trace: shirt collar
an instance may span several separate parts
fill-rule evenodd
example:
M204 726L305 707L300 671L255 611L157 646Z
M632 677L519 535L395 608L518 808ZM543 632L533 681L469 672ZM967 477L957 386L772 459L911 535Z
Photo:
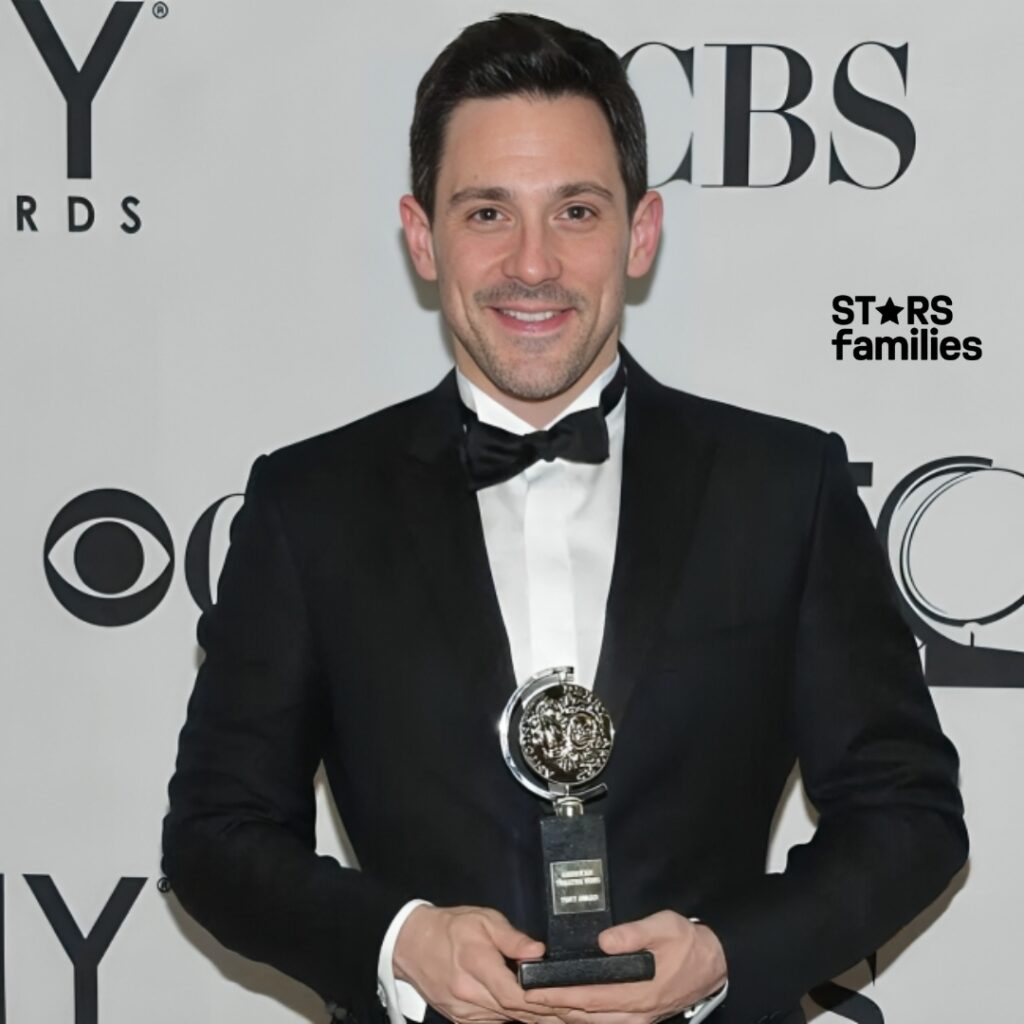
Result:
M456 367L456 379L460 397L467 407L475 412L480 421L520 435L534 432L538 429L518 416L473 383ZM617 353L615 360L564 410L542 429L547 429L569 414L599 405L601 392L614 376L618 368L621 358Z

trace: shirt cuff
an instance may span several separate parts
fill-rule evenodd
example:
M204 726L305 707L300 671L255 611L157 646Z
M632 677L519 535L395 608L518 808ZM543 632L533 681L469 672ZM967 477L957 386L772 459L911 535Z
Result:
M424 1021L427 1004L423 997L413 985L394 976L393 955L400 929L414 909L422 905L432 905L427 901L418 899L407 902L394 917L382 941L378 962L378 996L388 1015L390 1024L405 1024L405 1018L417 1022Z
M706 1018L725 999L728 989L728 979L722 988L704 1000L697 1003L683 1011L683 1019L689 1024L698 1024Z

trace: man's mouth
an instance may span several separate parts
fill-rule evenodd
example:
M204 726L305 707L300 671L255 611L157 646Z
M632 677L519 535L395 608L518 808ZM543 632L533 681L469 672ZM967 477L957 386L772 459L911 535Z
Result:
M535 333L560 327L566 322L573 310L572 308L522 309L507 307L490 307L504 325L514 330Z
M501 309L500 312L506 316L511 316L518 320L529 322L537 322L549 319L563 311L557 310L550 310L531 312L519 310L505 309Z

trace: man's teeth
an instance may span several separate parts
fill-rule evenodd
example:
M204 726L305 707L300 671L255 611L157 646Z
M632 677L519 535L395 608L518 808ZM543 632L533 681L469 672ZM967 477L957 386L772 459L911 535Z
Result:
M546 320L559 315L560 310L552 310L536 312L528 312L524 311L501 309L502 314L522 321L531 322L536 322Z

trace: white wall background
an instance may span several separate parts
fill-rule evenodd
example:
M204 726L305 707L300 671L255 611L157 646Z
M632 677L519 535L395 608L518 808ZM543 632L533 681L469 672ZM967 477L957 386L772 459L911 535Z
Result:
M323 1006L302 987L221 950L157 891L160 827L179 729L194 673L196 607L184 582L183 555L192 525L214 500L241 489L254 456L431 387L450 365L434 301L414 279L401 247L397 199L407 188L407 134L415 85L433 56L464 25L495 12L476 0L270 3L265 0L169 0L166 18L145 3L93 104L93 177L67 179L64 101L10 0L0 0L0 474L5 502L0 547L0 873L4 874L6 1015L11 1024L75 1020L72 965L22 876L50 875L85 934L122 876L147 880L99 967L100 1022L319 1021ZM823 4L807 0L646 0L602 5L537 1L531 9L592 31L622 53L648 40L695 50L695 98L667 50L646 49L630 70L648 116L653 180L668 176L694 131L694 182L721 181L723 53L709 43L772 43L798 50L813 68L813 91L797 112L814 128L818 148L810 170L785 188L727 189L668 183L665 240L649 288L635 289L623 338L649 370L675 386L839 430L854 460L873 463L873 485L861 492L873 516L896 483L922 463L949 456L979 456L1024 473L1023 350L1017 339L1016 284L1024 226L1019 180L1024 148L1016 125L1022 96L1016 55L1024 14L1007 0ZM1017 687L945 687L933 691L944 724L960 750L974 855L940 921L936 911L880 952L878 982L863 989L892 1023L1011 1020L1024 832L1017 809L1024 768L1024 668ZM164 517L174 541L174 579L159 606L140 621L111 629L84 623L59 605L43 576L43 540L56 513L79 493L117 487L143 496ZM976 608L1024 586L1021 477L958 506L934 528L917 568L947 604L968 591ZM831 344L833 295L950 295L954 334L982 338L979 362L836 362ZM832 77L843 53L866 40L909 46L906 93L893 63L876 48L860 52L850 71L856 87L907 112L917 130L917 154L899 182L877 190L828 183L829 132L853 175L880 184L895 172L895 149L886 139L845 122L832 104ZM112 0L43 0L74 63L82 65ZM778 117L754 115L751 179L778 181L788 158L788 138ZM774 106L785 92L785 65L775 51L755 52L754 106ZM812 828L796 786L779 820L770 866ZM1024 652L1024 609L976 634L1009 652ZM87 196L97 211L91 231L67 231L67 196ZM16 196L36 199L38 232L16 230ZM142 231L121 232L123 196L138 196ZM215 576L232 503L218 519L211 562ZM324 849L339 848L328 814L320 827ZM844 980L864 984L864 968Z

